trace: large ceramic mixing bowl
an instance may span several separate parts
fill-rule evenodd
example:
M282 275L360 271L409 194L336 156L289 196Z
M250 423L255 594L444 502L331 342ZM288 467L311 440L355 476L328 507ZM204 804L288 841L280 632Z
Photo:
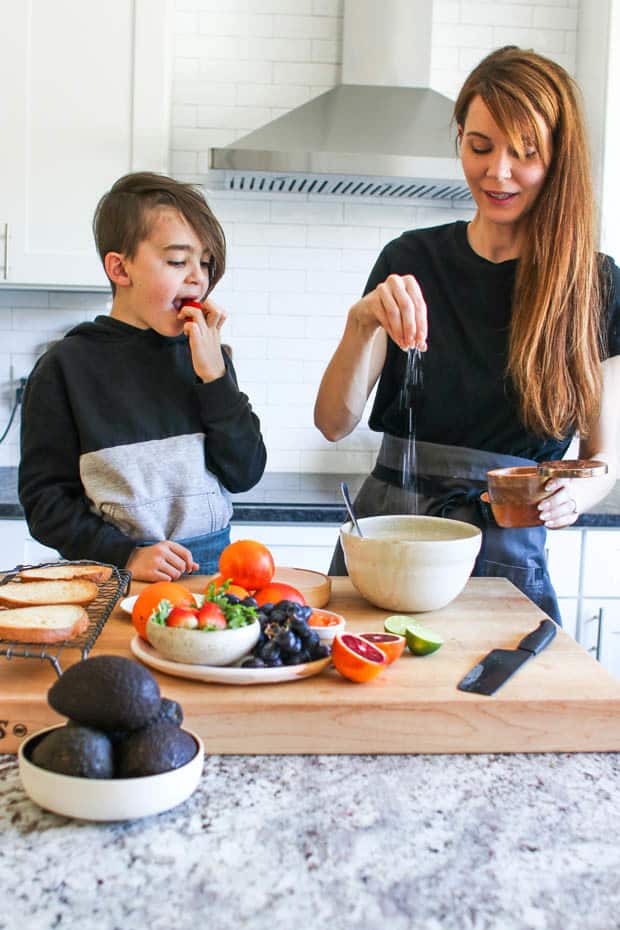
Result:
M397 515L362 518L358 520L363 536L359 536L350 522L340 528L340 538L349 575L354 586L363 597L376 606L390 610L414 612L434 610L445 606L461 592L471 572L481 545L482 535L478 527L464 522L436 517Z

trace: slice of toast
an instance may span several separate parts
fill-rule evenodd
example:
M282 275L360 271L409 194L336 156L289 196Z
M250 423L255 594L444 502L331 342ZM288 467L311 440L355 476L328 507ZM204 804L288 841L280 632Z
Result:
M4 585L0 585L0 605L13 606L43 605L52 604L76 604L85 605L90 603L97 596L98 588L94 582L87 580L51 580L49 581L10 582Z
M70 580L78 578L89 580L97 584L101 584L109 580L113 572L112 566L79 564L74 565L66 564L61 564L57 566L37 567L22 570L18 573L18 577L25 581Z
M26 643L53 643L71 639L82 634L88 627L89 620L87 612L80 606L72 604L58 604L56 605L32 606L0 611L0 639Z

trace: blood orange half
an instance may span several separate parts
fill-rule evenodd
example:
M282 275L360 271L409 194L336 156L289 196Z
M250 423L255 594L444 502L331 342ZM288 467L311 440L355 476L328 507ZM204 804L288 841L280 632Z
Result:
M335 667L344 677L357 682L367 682L376 677L388 663L385 654L375 646L360 636L349 633L342 633L335 636L332 646L332 660Z
M363 633L359 634L362 638L371 643L384 653L387 659L387 663L390 664L400 657L404 650L406 643L405 637L395 634L371 632L369 633Z

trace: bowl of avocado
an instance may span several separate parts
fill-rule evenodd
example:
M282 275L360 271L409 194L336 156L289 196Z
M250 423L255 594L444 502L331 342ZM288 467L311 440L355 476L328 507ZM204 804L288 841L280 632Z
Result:
M67 718L67 722L34 733L20 745L18 756L19 770L24 790L33 801L43 808L64 816L95 821L129 820L157 814L174 807L188 799L199 783L204 763L204 746L198 735L182 727L183 715L179 703L161 697L156 679L147 669L132 660L117 656L98 656L69 667L48 691L48 701L53 709Z

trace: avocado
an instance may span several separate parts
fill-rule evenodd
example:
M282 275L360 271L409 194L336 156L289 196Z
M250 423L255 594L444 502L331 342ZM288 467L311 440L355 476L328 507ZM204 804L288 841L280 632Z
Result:
M158 721L137 732L131 734L116 747L116 776L120 778L130 778L157 774L178 768L191 760L197 754L197 746L194 739L187 733L174 724L166 721Z
M67 669L48 691L48 702L53 709L78 723L108 732L119 730L134 731L145 726L156 717L160 710L161 702L159 687L153 675L143 666L134 661L119 656L103 655L81 661Z
M176 701L162 697L160 709L155 721L152 721L153 723L157 721L166 721L180 727L183 722L183 712L181 706Z
M32 762L39 767L61 774L84 778L101 779L113 778L114 772L114 757L112 744L105 733L89 728L78 726L65 726L54 730L47 734L34 748L31 755Z

